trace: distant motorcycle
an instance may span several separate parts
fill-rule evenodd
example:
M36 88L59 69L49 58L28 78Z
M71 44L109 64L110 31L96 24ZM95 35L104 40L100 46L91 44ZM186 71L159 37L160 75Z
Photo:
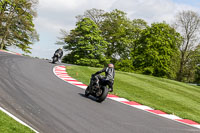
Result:
M52 58L52 63L56 63L58 60L60 56L59 53L55 53L53 57Z
M108 89L107 84L104 84L103 79L101 75L99 75L93 76L92 74L90 81L90 86L89 84L85 91L85 95L87 98L90 94L91 95L95 97L97 102L103 102L106 98L108 93Z

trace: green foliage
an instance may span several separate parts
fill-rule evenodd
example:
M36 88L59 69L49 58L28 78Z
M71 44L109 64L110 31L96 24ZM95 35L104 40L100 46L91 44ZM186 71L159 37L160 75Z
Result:
M178 53L178 46L180 43L181 38L179 34L175 30L165 23L155 23L150 26L142 31L141 36L137 42L137 46L136 49L137 50L132 53L133 57L133 65L136 69L137 70L142 70L147 74L153 74L151 75L162 77L167 76L169 77L170 68L171 62L172 64L171 60L174 55Z
M132 31L132 36L131 36L133 40L133 44L131 48L133 53L135 51L137 46L136 42L141 36L142 31L148 27L147 22L141 19L134 19L132 22L132 29L131 33Z
M200 65L196 66L195 77L195 81L193 81L199 85L200 85L200 66L198 66Z
M77 17L80 23L84 17L87 17L91 19L97 25L100 30L97 34L107 42L109 42L104 44L103 51L99 52L98 54L99 50L95 50L91 55L92 55L97 52L97 55L102 55L100 62L105 62L106 59L106 63L110 61L118 66L125 66L125 64L128 60L129 65L123 68L119 68L120 70L127 71L132 71L133 67L131 61L131 55L130 53L134 51L136 48L136 40L140 37L141 31L147 27L148 27L146 22L144 20L140 19L136 19L132 21L130 21L127 17L125 12L116 9L111 12L104 13L104 10L92 9L88 10L82 15L77 16ZM85 36L85 32L82 31L87 29L78 29L78 25L77 24L77 28L73 30L71 30L70 35L69 35L62 31L62 35L65 36L59 39L62 40L56 44L66 44L65 49L71 54L69 54L63 58L63 61L68 63L72 63L79 64L81 63L85 65L94 65L90 62L99 62L97 61L96 60L96 56L95 56L95 60L91 60L94 58L94 56L88 58L92 61L86 61L82 59L80 61L76 61L79 60L78 58L85 56L87 50L80 52L80 47L78 47L79 43L80 43L80 39L78 40L81 36ZM81 44L88 45L88 44L92 44L90 38L86 37L83 37ZM94 33L89 33L92 37ZM100 63L101 65L106 64L104 63ZM70 44L74 44L78 46L76 46L72 45ZM86 44L82 43L86 41ZM81 49L83 49L82 46Z
M173 79L176 80L177 78L177 72L179 71L180 65L180 51L176 51L178 52L175 52L173 56L171 58L171 62L169 66L169 70L168 77L169 79Z
M18 47L27 53L30 53L29 49L31 49L30 46L34 41L38 41L40 39L39 38L34 28L33 19L36 15L36 13L34 9L35 4L37 4L37 0L30 0L32 1L26 0L2 0L0 3L0 10L1 8L0 15L0 48L3 49L9 46L14 46Z
M184 67L184 76L183 81L186 82L190 82L199 84L200 82L200 45L199 45L193 50L189 51L190 55L190 57L191 57L189 61L188 60L186 66L188 67Z
M194 59L194 61L195 71L193 77L194 75L194 81L192 82L199 84L200 86L200 45L198 45L195 50L194 55L192 59Z
M130 57L130 51L133 44L132 34L135 32L132 32L132 25L131 21L127 18L126 13L122 11L116 9L109 13L105 13L104 16L105 18L103 22L102 21L102 26L99 28L102 30L102 34L106 41L108 42L106 54L106 57L112 60L112 62L114 62L119 59L128 59L126 58Z
M165 23L153 23L150 27L145 20L139 19L129 20L126 13L117 9L110 12L105 12L102 10L92 8L83 13L85 14L77 16L78 21L76 29L70 31L70 35L66 34L68 32L63 32L64 40L60 38L62 40L61 44L66 44L65 48L69 53L63 60L68 63L78 64L101 67L110 61L110 62L114 63L117 70L130 72L135 71L146 74L173 79L183 79L180 81L189 82L197 82L198 76L198 67L199 61L196 60L198 54L197 50L194 49L193 42L197 43L197 36L191 31L196 31L195 27L199 28L199 19L198 14L188 11L184 12L178 16L179 21L177 30L184 32L182 37L176 30ZM86 17L90 18L91 20L84 23L81 21ZM100 46L97 40L101 40L101 44ZM191 36L185 34L187 33L193 35ZM91 22L96 26L92 26ZM83 26L80 26L81 22Z
M102 66L108 63L109 61L110 60L106 59L104 54L107 43L101 36L101 32L97 26L92 20L88 18L84 18L76 24L77 27L73 30L71 30L70 35L68 35L65 39L65 43L68 44L64 46L64 49L71 51L69 54L64 57L63 61L69 63L77 64L81 65L94 66Z
M124 59L117 61L115 64L115 69L121 71L129 72L133 72L134 69L132 64L132 60L128 59L126 59L122 60Z
M143 74L149 75L153 75L154 71L154 69L151 65L151 67L145 67L143 71Z

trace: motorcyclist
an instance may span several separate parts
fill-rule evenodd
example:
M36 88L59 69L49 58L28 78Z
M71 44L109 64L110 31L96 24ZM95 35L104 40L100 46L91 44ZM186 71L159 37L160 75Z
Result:
M105 77L104 77L101 79L99 80L101 80L106 84L109 86L109 91L112 92L113 91L113 87L115 74L114 66L111 62L109 65L108 63L108 67L106 67L92 75L93 76L97 75L103 72L105 72Z
M61 59L63 55L63 51L62 48L60 48L56 50L53 57L51 58L53 58L58 55L58 60L60 60Z

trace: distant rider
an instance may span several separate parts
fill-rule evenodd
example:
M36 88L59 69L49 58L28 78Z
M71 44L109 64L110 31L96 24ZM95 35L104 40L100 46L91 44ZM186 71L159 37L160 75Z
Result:
M104 76L101 80L106 84L109 86L109 91L112 92L113 91L113 87L115 74L114 66L111 62L109 65L108 63L108 67L106 67L92 75L93 76L97 75L103 72L105 72L105 78Z
M58 56L59 61L61 59L63 55L63 51L62 48L60 48L56 50L53 57L51 58L54 58L57 54Z

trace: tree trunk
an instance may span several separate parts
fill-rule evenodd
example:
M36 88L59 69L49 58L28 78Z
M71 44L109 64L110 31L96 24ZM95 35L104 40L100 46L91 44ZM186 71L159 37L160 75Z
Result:
M183 79L183 69L185 62L185 51L183 51L182 50L181 55L180 68L178 74L177 75L177 79L178 81L182 81Z
M5 34L2 38L0 45L1 45L1 49L3 49L5 45L4 42L7 37L8 31L8 29Z
M182 80L183 74L182 76L183 72L183 68L184 64L183 66L184 63L183 59L181 59L179 72L178 71L177 79L178 81L182 81Z

